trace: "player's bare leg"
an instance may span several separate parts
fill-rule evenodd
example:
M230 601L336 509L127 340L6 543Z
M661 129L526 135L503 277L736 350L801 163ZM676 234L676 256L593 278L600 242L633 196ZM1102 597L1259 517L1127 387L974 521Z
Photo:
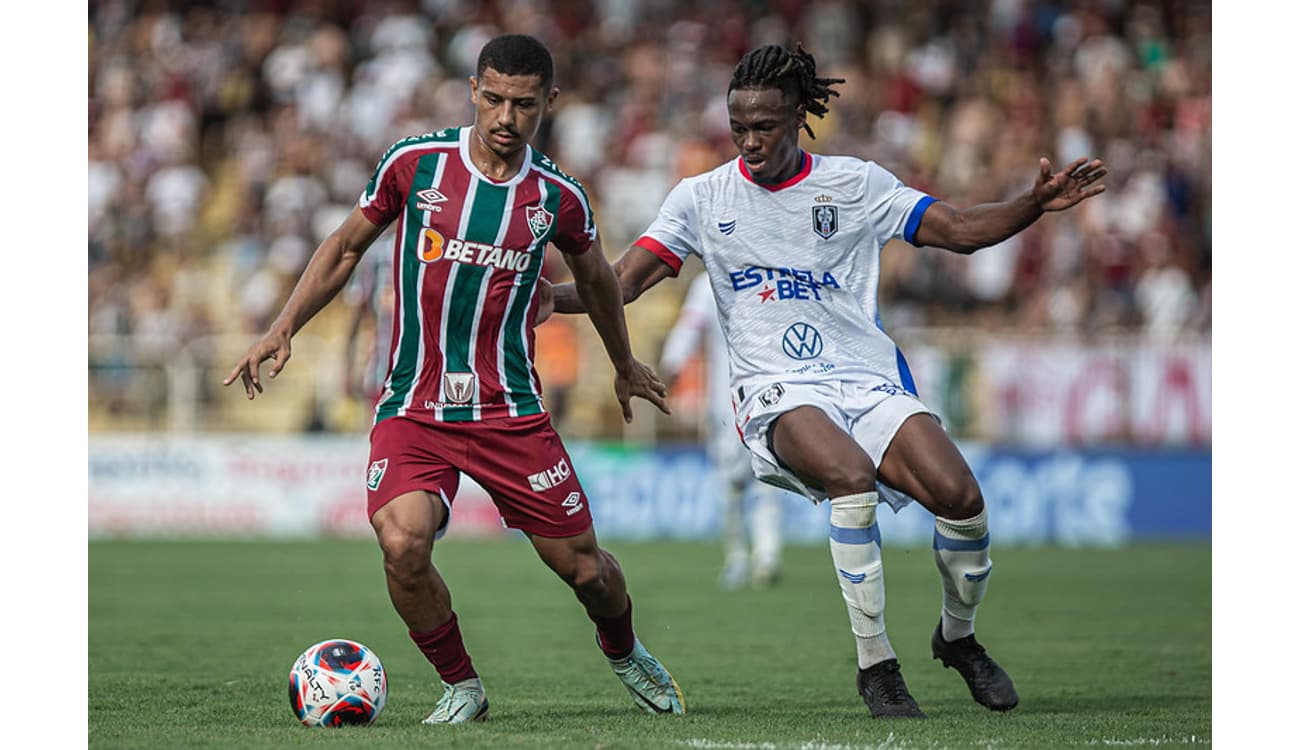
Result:
M858 651L857 689L874 717L920 718L924 715L906 687L895 654L886 634L883 614L885 595L879 533L875 518L877 501L875 465L855 440L817 407L803 405L781 415L772 428L771 446L778 458L804 482L827 493L831 503L830 549Z
M442 700L424 723L439 724L479 720L487 717L488 703L480 680L464 647L458 621L451 606L450 592L431 560L432 549L437 532L447 518L447 512L440 498L424 491L401 494L374 513L371 522L383 553L385 573L390 599L416 645L437 670L444 686Z
M935 515L934 554L944 588L940 621L931 637L932 654L946 666L954 668L963 676L974 699L992 710L1008 710L1016 706L1019 699L1012 680L974 638L975 611L985 594L992 565L989 550L990 540L986 510L980 489L967 463L939 423L929 414L916 414L908 418L895 435L881 463L880 475L886 483L915 498Z
M673 678L645 648L635 635L632 624L632 605L621 568L613 556L598 546L594 529L589 527L584 533L572 537L551 538L528 534L540 558L571 587L597 629L597 643L638 706L648 713L684 713L685 705L681 690Z

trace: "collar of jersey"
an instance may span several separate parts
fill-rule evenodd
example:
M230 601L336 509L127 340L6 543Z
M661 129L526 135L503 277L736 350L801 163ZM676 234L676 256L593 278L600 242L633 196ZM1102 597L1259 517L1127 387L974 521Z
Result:
M469 153L469 139L472 135L473 126L463 126L460 131L459 144L459 154L462 162L467 170L475 177L492 185L503 187L508 187L517 184L524 179L531 168L533 157L533 152L530 145L526 144L524 161L517 173L508 180L501 182L490 178L483 174L474 164Z
M743 157L738 157L737 162L739 170L744 178L752 183L769 191L774 192L795 185L810 174L812 166L812 157L808 152L801 150L802 160L801 168L795 175L780 183L773 185L759 183L755 181L744 162Z

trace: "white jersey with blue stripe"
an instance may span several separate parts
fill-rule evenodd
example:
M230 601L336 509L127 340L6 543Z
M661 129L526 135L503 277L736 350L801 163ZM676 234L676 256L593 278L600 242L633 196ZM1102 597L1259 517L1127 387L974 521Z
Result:
M900 349L882 328L877 303L881 248L892 238L913 242L921 217L934 198L907 186L879 164L848 156L803 155L800 173L777 186L754 183L740 158L677 184L665 200L655 221L635 244L656 254L677 273L688 254L699 256L709 277L728 347L732 388L747 396L772 382L795 383L882 377L915 395L915 386Z

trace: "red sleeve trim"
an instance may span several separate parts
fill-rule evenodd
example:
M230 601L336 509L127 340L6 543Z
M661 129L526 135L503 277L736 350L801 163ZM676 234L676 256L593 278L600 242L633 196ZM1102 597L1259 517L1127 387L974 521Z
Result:
M382 226L388 223L388 220L373 202L367 205L359 207L366 219L376 226Z
M679 274L683 260L661 243L648 235L644 235L635 241L633 245L638 246L652 253L669 266L674 277Z

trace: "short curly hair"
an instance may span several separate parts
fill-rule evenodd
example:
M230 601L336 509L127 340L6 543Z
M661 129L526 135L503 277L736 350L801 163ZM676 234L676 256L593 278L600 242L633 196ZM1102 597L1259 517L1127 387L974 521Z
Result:
M551 55L543 43L532 36L520 34L508 34L495 37L484 45L478 57L476 74L480 79L486 70L490 68L504 75L535 75L540 76L543 88L549 90L554 80L554 67Z

